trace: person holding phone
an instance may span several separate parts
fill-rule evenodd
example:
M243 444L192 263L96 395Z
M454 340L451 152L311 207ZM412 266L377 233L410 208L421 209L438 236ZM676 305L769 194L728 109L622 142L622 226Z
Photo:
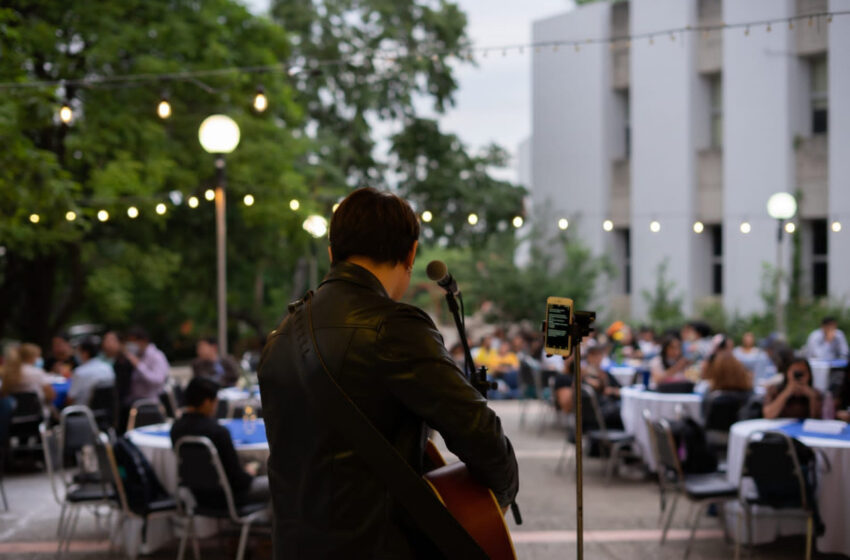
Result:
M770 386L766 392L763 408L763 415L765 419L784 418L795 418L799 419L814 418L820 418L822 411L822 394L812 386L812 374L810 366L807 360L803 358L795 358L789 365L780 384Z
M682 343L678 337L672 336L668 336L662 343L661 353L650 361L649 365L653 382L657 384L684 379L684 371L693 363L683 355L682 347Z

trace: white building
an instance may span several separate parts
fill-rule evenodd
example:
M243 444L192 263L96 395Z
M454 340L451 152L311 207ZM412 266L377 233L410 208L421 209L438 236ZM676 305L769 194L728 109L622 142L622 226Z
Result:
M610 253L621 272L604 299L615 311L644 319L647 307L641 291L654 289L659 264L668 261L668 275L685 301L685 313L696 313L708 302L720 300L729 312L748 313L763 309L760 294L764 263L775 265L777 256L777 223L767 215L766 200L779 190L802 195L794 235L801 235L802 287L810 295L850 300L850 16L791 18L849 9L849 0L635 0L593 3L533 23L532 108L530 184L536 208L548 208L552 214L545 227L555 230L559 217L569 218L569 234L582 240L598 254ZM582 41L592 38L643 36L610 44L546 45L553 41ZM784 20L769 27L756 23L749 28L727 26L769 20ZM784 234L785 271L790 264L791 244ZM724 24L726 28L705 32L692 29Z

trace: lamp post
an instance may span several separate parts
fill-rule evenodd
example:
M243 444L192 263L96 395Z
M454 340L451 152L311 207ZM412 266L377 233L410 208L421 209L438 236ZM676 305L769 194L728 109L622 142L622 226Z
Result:
M216 227L217 271L217 304L218 326L218 342L220 355L227 355L226 265L226 205L225 190L226 182L225 155L231 153L238 145L240 138L240 131L238 125L231 118L224 115L213 115L206 118L200 126L198 134L200 143L205 151L216 156L215 164L217 171L215 193Z
M781 290L781 282L783 258L783 237L785 221L792 218L796 214L797 208L797 204L795 198L790 194L785 192L774 193L768 200L767 205L767 210L770 217L776 219L778 223L777 238L777 259L775 281L774 287L775 291L775 303L776 331L781 336L785 336L784 311Z
M328 231L328 224L326 218L314 214L307 217L302 225L303 229L311 235L311 255L309 273L310 288L315 288L318 284L316 245L316 240L326 235Z

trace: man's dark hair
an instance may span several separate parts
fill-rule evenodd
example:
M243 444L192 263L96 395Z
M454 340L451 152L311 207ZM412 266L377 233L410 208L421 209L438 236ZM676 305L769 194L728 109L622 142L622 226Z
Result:
M92 338L88 338L81 341L78 345L78 350L86 354L90 359L98 355L99 346Z
M414 243L419 238L420 228L418 218L408 203L403 199L392 193L379 191L372 188L362 188L354 191L342 201L331 219L329 238L334 264L355 256L367 257L378 263L388 263L393 265L403 262L408 255Z
M199 339L202 341L206 342L206 343L211 345L216 346L218 345L218 341L216 337L214 336L206 336Z
M604 355L606 350L605 346L600 344L600 345L591 346L587 350L585 354L588 356L595 355L593 356L600 355Z
M138 326L134 326L127 331L126 338L130 339L142 340L150 342L150 338L148 332L142 327Z
M207 378L199 377L195 377L190 381L185 390L184 396L186 405L193 407L199 407L207 400L212 400L216 398L220 387L217 383Z
M821 326L825 326L831 324L837 324L837 320L833 317L832 316L828 316L823 318L821 322Z

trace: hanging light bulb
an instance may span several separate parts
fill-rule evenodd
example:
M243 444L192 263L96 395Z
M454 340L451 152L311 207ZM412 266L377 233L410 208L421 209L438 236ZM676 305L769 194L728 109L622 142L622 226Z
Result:
M40 222L40 218L39 214L35 213L34 213L29 216L30 223L36 224Z
M138 217L139 216L139 212L138 208L134 206L130 206L127 210L127 214L129 218L134 219Z
M610 220L605 220L603 223L603 230L607 232L609 232L613 230L614 226L613 222Z
M65 215L66 220L70 222L75 221L77 216L75 212L73 211L67 211Z
M790 222L786 223L784 228L787 233L792 234L796 231L796 226L793 222Z
M171 106L169 101L166 95L163 95L157 107L157 115L163 120L167 119L171 116L172 112Z
M745 221L740 224L740 229L741 233L746 234L750 233L751 231L751 225L749 222Z
M521 228L524 222L523 218L520 216L515 216L512 221L512 225L516 228Z
M475 226L478 222L479 219L477 214L475 213L470 213L467 220L470 225Z
M254 197L250 194L246 194L243 198L243 203L247 206L251 206L253 205L255 201Z
M658 233L661 229L661 225L659 221L655 220L653 220L650 224L650 231L654 233Z
M840 221L833 221L831 225L831 228L833 232L837 233L841 231L842 229L842 225Z
M106 222L109 218L109 213L105 210L102 210L98 211L97 216L98 220L102 222Z
M166 205L164 203L160 203L156 205L155 210L158 215L163 215L166 213L167 209Z
M190 196L187 202L190 208L197 208L199 204L199 199L195 196Z
M207 189L204 194L205 199L208 201L213 201L215 198L215 193L213 189Z
M332 207L332 213L335 213L339 207L340 205L340 203L336 202Z
M770 23L768 23L767 26L766 30L769 34L772 30L772 28Z
M427 210L422 213L421 217L422 221L428 223L432 221L433 217L432 213Z
M289 204L290 209L294 211L298 210L300 207L300 202L296 199L292 199Z
M70 124L73 118L73 112L69 104L70 103L65 102L61 107L59 111L59 117L63 124Z
M696 221L693 226L693 231L698 234L701 234L704 230L704 224L700 221Z
M253 106L256 111L261 113L265 111L268 107L268 100L265 94L263 86L258 86L253 100Z
M559 219L558 224L559 229L564 230L568 228L569 224L568 220L566 218L563 218Z

